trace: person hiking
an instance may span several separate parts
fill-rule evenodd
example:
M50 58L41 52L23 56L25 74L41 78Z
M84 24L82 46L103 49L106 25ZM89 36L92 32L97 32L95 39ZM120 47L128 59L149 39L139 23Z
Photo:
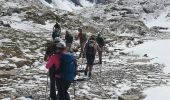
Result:
M66 30L65 38L66 46L68 49L68 51L71 51L71 47L73 42L73 36L67 31Z
M105 44L105 42L102 36L100 35L102 34L98 34L96 40L96 41L98 44L101 50L100 49L99 56L99 64L102 64L102 56L103 48Z
M46 47L47 47L45 53L44 57L44 61L48 61L47 60L50 56L56 52L56 43L60 41L60 39L61 38L57 37L52 41L47 42Z
M93 34L89 39L85 45L84 49L87 62L87 63L84 73L86 77L88 72L88 76L91 77L91 74L94 62L96 53L98 51L99 52L100 51L100 47L98 45L95 40L96 40L95 36Z
M57 21L53 28L53 32L52 35L53 41L56 37L60 37L61 32L61 28L59 24L58 25Z
M87 36L86 33L83 33L81 28L78 28L78 33L79 31L78 36L78 37L80 41L80 45L81 51L79 56L80 58L83 54L83 57L85 57L84 50L85 49L83 49L85 44L87 40Z
M51 100L70 100L70 97L67 91L70 86L72 81L74 80L76 73L76 67L77 65L76 60L72 54L68 53L67 54L65 43L60 41L59 40L56 44L56 49L55 53L51 55L48 59L46 66L46 67L49 71L50 81L50 96ZM56 88L57 86L58 95L56 95Z

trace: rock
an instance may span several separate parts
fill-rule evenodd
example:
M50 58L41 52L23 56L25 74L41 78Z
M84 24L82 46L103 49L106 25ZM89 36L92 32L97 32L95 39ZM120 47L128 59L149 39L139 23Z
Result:
M148 57L148 55L146 54L144 54L143 57Z
M6 23L5 23L2 21L0 21L0 26L2 26L6 27L11 28L10 24Z
M79 1L80 0L70 0L76 5L74 6L79 6L83 7Z
M119 52L120 55L129 55L127 53L123 52Z
M52 3L52 0L44 0L48 3Z
M5 77L9 78L10 75L7 73L5 72L7 71L4 71L0 70L0 78L7 78Z
M159 31L160 30L167 30L169 28L167 27L162 27L158 26L155 26L151 27L151 30Z
M3 24L4 28L5 27L11 28L10 24Z
M154 11L153 10L146 7L143 7L143 11L146 13L153 13Z
M141 44L145 41L141 40L136 41L139 43L137 44Z
M0 70L0 78L10 78L10 76L14 76L16 74L16 70L6 71L4 71Z
M119 96L118 99L119 100L139 100L139 97L136 95L121 95L123 96Z
M0 26L4 24L4 22L2 21L0 21Z
M100 17L99 16L95 16L92 18L95 22L96 21L100 20Z

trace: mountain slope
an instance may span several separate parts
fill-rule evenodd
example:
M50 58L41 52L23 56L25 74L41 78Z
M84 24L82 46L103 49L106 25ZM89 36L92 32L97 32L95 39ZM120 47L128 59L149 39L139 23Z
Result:
M137 46L150 39L162 39L169 38L170 34L162 32L158 29L153 30L149 27L143 21L149 22L147 21L154 18L156 19L154 20L168 18L169 10L165 11L169 6L168 4L169 0L106 0L111 2L103 5L95 5L88 0L78 0L91 7L76 7L74 3L68 0L52 0L51 4L43 0L0 0L0 22L1 20L0 29L0 99L5 100L46 100L50 91L45 88L49 89L47 82L47 71L45 67L46 62L43 61L46 43L51 40L52 28L56 21L61 25L62 31L62 36L63 38L67 29L71 34L76 35L78 27L82 27L84 32L94 34L101 33L104 37L106 41L106 45L103 54L103 64L98 64L94 65L92 79L88 80L89 81L76 82L75 87L73 85L68 89L72 100L82 100L118 100L118 98L128 98L128 100L134 100L131 98L137 98L140 100L145 97L142 92L147 88L155 86L166 85L169 80L169 75L163 72L164 65L152 62L154 58L150 57L143 49L144 54L140 56L136 54L132 54L124 52L125 49ZM86 65L86 61L83 57L79 59L77 59L79 67L82 70ZM73 46L74 49L79 46L79 42L75 39ZM80 78L84 77L84 73L79 73L77 77ZM80 53L78 48L78 52L74 52L76 56ZM95 62L98 62L98 56L96 56ZM67 9L64 10L58 9L59 7ZM76 90L76 94L74 96L74 89ZM10 24L8 28L6 24ZM80 9L82 10L75 10Z
M82 9L84 7L89 7L95 5L93 3L86 0L52 0L49 4L49 1L48 0L44 1L46 0L40 0L42 3L49 7L63 10L72 11Z

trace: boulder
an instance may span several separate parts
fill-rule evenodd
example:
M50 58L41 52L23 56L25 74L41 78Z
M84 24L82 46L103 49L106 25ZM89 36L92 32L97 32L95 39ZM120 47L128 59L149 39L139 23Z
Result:
M121 95L123 96L119 96L118 99L119 100L139 100L140 98L136 95Z

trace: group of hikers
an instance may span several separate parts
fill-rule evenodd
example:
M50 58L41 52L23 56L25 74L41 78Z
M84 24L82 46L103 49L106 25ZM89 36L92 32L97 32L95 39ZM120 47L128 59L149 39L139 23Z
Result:
M74 38L72 34L71 35L69 31L66 31L65 38L66 39L62 39L61 36L61 28L59 24L57 23L56 23L53 28L52 38L53 40L47 45L46 52L44 58L45 61L47 62L46 67L48 69L48 73L50 78L50 96L51 100L70 100L70 97L67 91L74 80L74 79L77 74L77 66L78 68L76 57L75 57L73 52L72 51L72 46ZM103 38L99 33L97 37L95 35L91 35L88 39L86 33L83 33L82 29L80 28L78 28L78 34L75 39L79 39L80 43L80 53L79 57L86 58L87 63L86 67L84 71L84 75L87 76L87 74L89 78L91 78L93 65L94 63L96 52L98 52L99 60L99 64L102 64L102 54L103 48L105 43ZM57 88L58 93L56 96L56 89Z

